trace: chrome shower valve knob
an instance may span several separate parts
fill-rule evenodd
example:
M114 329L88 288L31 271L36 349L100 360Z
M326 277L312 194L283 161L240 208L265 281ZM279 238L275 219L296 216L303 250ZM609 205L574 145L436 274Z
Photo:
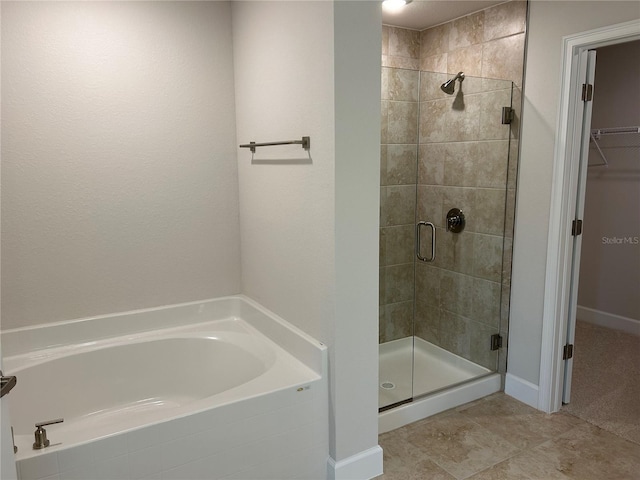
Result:
M456 208L452 208L447 214L446 221L447 219L447 230L453 233L459 233L463 231L466 223L464 213L460 209Z

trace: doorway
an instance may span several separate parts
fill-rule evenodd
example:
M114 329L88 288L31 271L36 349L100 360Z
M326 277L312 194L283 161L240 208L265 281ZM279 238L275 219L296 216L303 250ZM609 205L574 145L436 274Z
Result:
M572 296L569 288L573 262L574 242L570 233L573 220L578 219L576 215L578 202L584 200L584 188L579 189L580 151L583 137L583 115L585 108L579 92L586 81L587 51L611 45L640 40L640 21L633 21L588 32L582 32L565 38L563 46L563 65L560 114L558 125L562 126L558 133L554 166L554 180L549 229L549 240L547 254L547 270L543 324L538 407L548 412L557 411L561 408L565 374L563 354L570 317L575 322L576 295ZM590 137L587 131L586 142ZM586 156L583 163L586 169Z
M640 394L640 300L636 292L640 281L640 86L640 40L598 48L588 155L579 275L577 281L577 300L575 333L567 343L573 344L572 376L565 376L564 410L629 440L640 444L640 407L636 404Z

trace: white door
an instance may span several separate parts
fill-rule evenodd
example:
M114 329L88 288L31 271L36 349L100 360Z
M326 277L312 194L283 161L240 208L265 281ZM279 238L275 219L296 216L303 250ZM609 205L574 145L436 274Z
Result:
M582 125L580 142L579 157L578 185L573 228L577 229L573 238L571 282L570 287L570 296L565 347L566 356L564 368L564 382L562 403L570 403L573 360L573 348L575 335L577 300L579 281L579 273L582 235L580 233L581 228L589 228L581 224L584 212L589 146L591 131L591 123L594 88L596 57L595 50L581 52L579 65L581 82L585 86L579 94L581 95L582 113Z
M3 480L13 480L17 479L15 460L13 449L13 444L11 432L11 425L8 407L7 395L11 394L10 392L0 399L0 478ZM0 371L2 366L2 360L1 343L0 346Z

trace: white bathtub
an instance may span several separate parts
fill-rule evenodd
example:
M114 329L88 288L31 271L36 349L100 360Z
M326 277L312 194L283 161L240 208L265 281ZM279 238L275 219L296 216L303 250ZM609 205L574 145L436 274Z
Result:
M163 478L323 478L327 451L327 427L326 348L247 298L241 296L2 332L5 374L18 376L17 387L7 396L16 440L19 475L21 479L106 478L114 479ZM64 417L64 423L45 427L52 446L41 450L32 450L34 423Z

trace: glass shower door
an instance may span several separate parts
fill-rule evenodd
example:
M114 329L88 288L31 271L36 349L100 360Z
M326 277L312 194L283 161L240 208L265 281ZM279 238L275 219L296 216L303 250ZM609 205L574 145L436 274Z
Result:
M382 71L382 117L381 136L380 259L379 334L380 349L379 392L379 407L383 408L411 399L413 395L413 320L414 314L415 222L418 138L419 88L419 71L384 67Z
M416 221L434 223L436 234L435 258L431 260L432 236L429 228L420 228L419 244L426 261L417 260L415 271L415 289L413 390L414 398L497 371L500 338L502 315L504 247L511 248L505 225L508 190L511 131L512 82L467 76L455 82L455 90L451 95L440 87L454 76L441 73L420 72L420 99Z
M510 81L465 76L441 87L455 75L384 67L382 72L381 185L380 238L380 373L379 408L385 409L413 399L499 370L506 357L506 346L499 348L501 339L506 339L515 190L515 172L517 145L517 118L513 117L512 100L514 92Z

